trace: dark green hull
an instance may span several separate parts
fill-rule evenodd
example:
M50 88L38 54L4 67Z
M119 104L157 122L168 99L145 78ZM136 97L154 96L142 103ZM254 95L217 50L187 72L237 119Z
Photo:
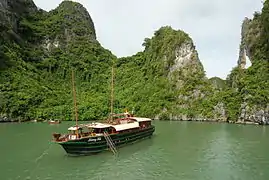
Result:
M66 153L74 155L85 155L102 152L103 151L108 149L109 147L104 137L103 136L99 137L95 136L97 137L85 138L77 140L71 140L67 142L59 142L59 144L63 147L66 152ZM154 131L155 131L155 127L152 125L151 127L144 129L130 132L126 133L112 135L110 136L114 143L116 147L122 146L128 144L135 142L135 141L151 137Z

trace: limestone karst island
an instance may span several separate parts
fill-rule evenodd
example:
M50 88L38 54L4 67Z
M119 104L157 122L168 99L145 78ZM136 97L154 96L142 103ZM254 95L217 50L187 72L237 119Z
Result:
M191 34L168 25L157 28L151 37L145 37L142 51L131 56L119 58L98 41L94 21L84 4L74 1L64 0L54 9L46 11L38 7L33 0L0 0L0 138L1 146L0 151L1 165L4 169L3 179L123 179L202 179L227 180L231 179L262 180L269 179L268 169L269 165L269 125L269 96L269 0L264 0L261 12L253 12L253 18L242 17L241 40L238 45L239 56L234 59L236 66L231 68L226 80L218 77L208 78ZM76 158L68 155L82 155L92 155ZM251 61L251 67L246 66L247 59Z
M242 40L240 46L240 55L238 59L238 65L232 69L228 77L224 80L217 77L209 79L205 76L205 71L199 59L199 53L195 48L195 41L185 32L173 29L169 26L161 27L156 30L152 38L145 38L143 45L145 50L129 57L118 58L100 44L97 39L93 21L84 7L78 3L64 0L57 8L48 12L38 8L32 0L20 0L16 1L4 0L1 4L1 23L0 94L0 121L17 120L24 121L54 119L69 120L73 119L73 104L71 82L71 69L75 70L78 93L77 93L79 120L92 120L105 117L109 113L110 93L110 82L111 66L115 65L115 111L122 111L126 108L130 110L134 109L137 114L150 117L155 119L228 121L235 122L240 121L262 123L268 123L269 98L268 65L268 36L266 6L264 6L262 13L255 13L254 19L245 19L242 25ZM245 70L246 55L250 58L252 66Z

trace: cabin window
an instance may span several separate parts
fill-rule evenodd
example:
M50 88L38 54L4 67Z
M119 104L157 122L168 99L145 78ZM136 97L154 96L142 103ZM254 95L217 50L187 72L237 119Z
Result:
M72 130L69 132L73 135L76 134L76 131Z
M139 124L141 128L146 128L150 126L151 124L151 122L149 121L143 121L145 122L140 122Z
M113 131L113 129L112 128L108 128L108 132L110 135Z

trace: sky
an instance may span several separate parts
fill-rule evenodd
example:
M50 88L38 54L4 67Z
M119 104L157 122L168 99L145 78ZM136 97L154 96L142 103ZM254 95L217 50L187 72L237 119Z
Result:
M94 23L98 40L104 48L109 49L112 53L118 57L129 56L143 50L142 43L146 37L152 37L155 31L162 26L170 26L175 29L184 31L189 34L193 41L199 54L199 58L203 65L208 78L216 76L224 79L237 64L241 34L241 25L245 17L252 18L255 11L261 11L262 5L262 0L112 0L73 0L81 3L88 11ZM47 11L56 8L62 0L34 0L37 6Z

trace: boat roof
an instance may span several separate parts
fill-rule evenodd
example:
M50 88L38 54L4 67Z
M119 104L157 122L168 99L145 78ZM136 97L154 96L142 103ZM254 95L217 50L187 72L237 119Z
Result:
M133 119L137 121L138 122L151 121L151 119L150 118L136 117L131 117L131 119Z
M139 123L137 122L131 122L133 123L120 124L111 126L113 127L117 130L115 131L120 131L128 129L138 128L139 127Z
M94 123L86 125L89 128L103 128L114 127L116 131L119 131L129 129L135 128L139 127L139 123L138 122L135 122L131 123L127 123L115 125L103 123Z
M114 125L106 123L95 122L88 124L84 124L77 127L76 126L70 127L69 126L68 130L77 130L83 128L81 127L94 128L107 128L112 127L116 129L116 131L120 131L128 129L138 128L139 126L139 122L151 121L151 119L150 118L136 117L130 117L130 119L132 119L136 121L136 122L120 124Z
M113 126L110 124L96 122L93 123L85 125L86 127L91 128L107 128Z
M81 129L81 127L73 126L74 127L70 127L67 129L72 131Z

